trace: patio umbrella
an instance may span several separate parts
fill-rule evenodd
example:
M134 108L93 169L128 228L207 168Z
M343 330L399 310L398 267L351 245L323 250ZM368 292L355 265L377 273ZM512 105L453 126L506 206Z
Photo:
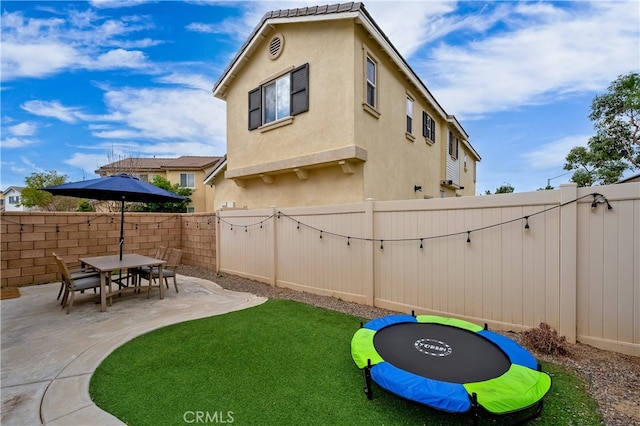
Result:
M119 243L120 247L120 259L122 259L123 246L124 240L124 205L125 201L132 202L155 203L172 202L183 202L186 198L160 188L140 180L128 174L117 174L117 175L47 187L41 189L55 195L66 196L107 201L121 201L121 220L120 239Z

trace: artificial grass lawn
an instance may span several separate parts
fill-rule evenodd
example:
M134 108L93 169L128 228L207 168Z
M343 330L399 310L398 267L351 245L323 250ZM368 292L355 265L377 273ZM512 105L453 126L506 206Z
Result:
M178 324L154 331L130 341L109 355L97 369L90 382L90 395L97 405L130 425L230 424L249 425L441 425L470 424L472 416L442 413L395 396L374 385L373 400L368 400L363 392L362 374L349 355L351 337L361 324L359 318L286 300L270 300L260 306L223 315ZM598 425L600 420L594 400L586 392L582 381L562 368L551 364L543 364L543 370L551 374L553 382L537 425ZM501 424L514 419L484 416L480 424Z

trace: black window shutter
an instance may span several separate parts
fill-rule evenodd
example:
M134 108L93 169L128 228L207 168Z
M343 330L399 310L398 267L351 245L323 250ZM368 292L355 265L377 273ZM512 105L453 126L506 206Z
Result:
M259 87L249 92L248 97L248 129L251 130L258 128L262 125L262 100L261 87Z
M422 131L423 137L429 137L429 131L428 127L429 117L425 111L423 111L422 113L423 127L422 125L423 130Z
M435 122L432 117L431 119L430 117L431 123L431 139L434 143L436 140L436 133Z
M308 111L309 107L309 64L307 63L295 69L291 73L291 115L296 115Z

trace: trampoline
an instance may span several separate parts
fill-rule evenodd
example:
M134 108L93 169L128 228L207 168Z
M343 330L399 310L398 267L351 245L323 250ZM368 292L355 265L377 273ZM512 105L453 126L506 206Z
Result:
M515 412L539 405L534 415L538 415L542 408L542 400L551 387L551 378L541 371L538 363L528 351L512 340L475 324L462 320L429 315L391 315L367 322L354 335L351 342L351 351L354 362L363 371L365 384L364 389L368 399L372 397L371 379L382 388L399 396L446 412L463 413L472 410L477 414L480 407L493 414L505 414Z

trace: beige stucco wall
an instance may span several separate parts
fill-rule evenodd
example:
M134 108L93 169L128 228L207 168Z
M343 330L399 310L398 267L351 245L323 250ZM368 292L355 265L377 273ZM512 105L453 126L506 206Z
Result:
M215 180L214 209L219 209L222 203L233 202L236 207L259 208L273 206L317 205L359 202L369 198L384 200L440 197L440 182L444 177L444 157L448 127L445 117L421 95L364 29L352 19L292 23L276 25L248 49L247 60L237 69L224 94L227 107L227 171ZM309 62L309 111L292 117L284 122L248 131L248 93L254 88ZM364 155L352 161L343 170L336 160L304 169L305 176L300 178L287 166L306 156L330 152L354 146ZM365 55L368 50L378 62L378 111L372 114L362 106L365 99ZM424 109L436 120L436 143L430 143L422 135L422 113ZM414 100L413 139L405 136L405 100L408 93ZM267 47L274 34L281 34L284 39L284 49L276 60L270 60ZM472 183L457 193L475 194ZM243 178L239 185L230 180L239 176ZM422 186L422 192L413 191L416 184ZM454 190L447 196L456 196Z
M206 175L205 171L199 170L168 170L166 173L166 178L173 184L180 183L180 175L183 173L194 173L194 188L192 188L191 203L187 206L195 208L195 213L200 213L208 211L213 211L212 206L213 193L214 189L209 186L204 184L203 182Z
M356 119L356 141L366 147L369 157L365 165L365 198L373 198L379 200L408 199L439 196L439 183L441 179L441 146L445 128L444 123L431 106L419 95L419 91L408 82L388 57L366 33L360 26L356 26L356 35L353 48L356 53L354 60L356 83L355 115ZM378 62L378 118L362 106L365 99L365 64L367 52ZM425 109L436 122L436 143L430 143L422 135L422 113ZM412 132L413 138L408 138L405 131L406 119L406 98L408 94L414 101L414 108ZM416 184L422 186L422 192L413 191Z
M257 48L250 61L243 66L227 93L227 149L229 170L300 156L346 146L353 143L353 93L351 76L354 72L351 68L353 52L344 40L350 38L351 24L347 21L332 21L321 23L291 24L277 27L277 31L284 36L284 47L281 55L275 60L270 60L267 55L267 44L276 31L272 31ZM309 112L293 116L293 123L270 131L248 130L248 92L259 85L309 62Z

